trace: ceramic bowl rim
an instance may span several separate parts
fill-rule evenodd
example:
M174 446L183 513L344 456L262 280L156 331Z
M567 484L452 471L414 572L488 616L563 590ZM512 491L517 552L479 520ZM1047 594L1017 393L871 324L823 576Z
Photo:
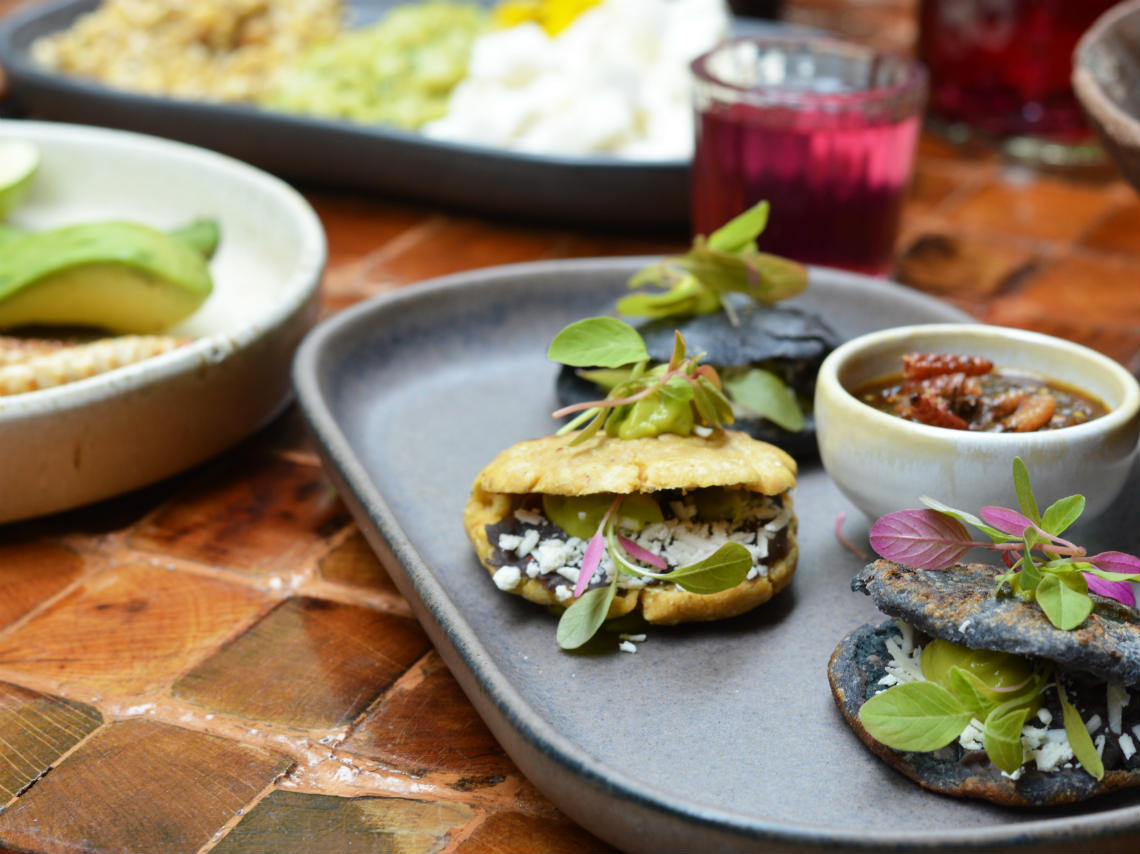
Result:
M992 447L996 450L1024 444L1065 443L1081 439L1110 434L1125 428L1140 412L1140 383L1121 365L1109 357L1075 342L1028 330L978 323L974 324L922 324L898 327L865 334L847 341L826 357L819 370L817 381L817 394L833 393L833 403L855 417L865 419L878 428L934 438L946 438L952 433L958 434L956 438L977 448ZM969 431L950 431L945 428L916 423L880 411L861 401L839 381L839 373L852 359L870 354L914 335L944 336L948 339L965 336L977 339L1012 340L1054 349L1076 356L1086 365L1115 381L1123 390L1123 399L1105 415L1080 424L1058 429L1025 433L996 433Z
M24 120L0 121L0 139L15 138L74 144L95 141L118 149L124 157L136 150L156 155L223 182L238 182L264 193L297 228L301 240L296 267L281 281L277 299L233 328L196 336L192 341L169 352L109 372L62 385L0 399L0 424L83 408L103 403L192 371L197 367L222 363L282 326L292 314L302 309L319 287L327 257L327 243L323 227L315 211L298 191L279 178L234 158L188 144L133 132L59 122Z

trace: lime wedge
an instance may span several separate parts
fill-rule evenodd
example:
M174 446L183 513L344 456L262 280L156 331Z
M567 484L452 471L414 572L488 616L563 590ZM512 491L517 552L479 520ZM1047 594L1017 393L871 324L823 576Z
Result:
M29 142L18 140L0 141L0 218L4 217L22 198L27 190L40 162L40 153L38 147Z

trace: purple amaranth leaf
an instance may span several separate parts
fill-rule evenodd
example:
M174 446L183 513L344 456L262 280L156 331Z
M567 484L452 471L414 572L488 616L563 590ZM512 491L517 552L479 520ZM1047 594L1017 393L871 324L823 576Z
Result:
M1130 584L1124 581L1109 581L1088 573L1082 573L1088 584L1089 591L1105 597L1110 598L1130 607L1135 607L1136 603L1135 596Z
M642 562L663 570L667 568L667 564L664 559L650 552L624 536L618 535L618 540L624 549L633 557Z
M604 538L600 530L589 541L583 557L582 565L574 591L574 596L578 597L582 595L600 563L604 548Z
M998 506L986 506L979 511L979 515L985 523L1007 534L1021 536L1027 528L1039 530L1032 520L1018 511Z
M1101 570L1108 572L1133 573L1140 573L1140 558L1117 551L1109 551L1100 553L1091 557L1084 558L1087 562L1091 563Z
M963 524L957 520L936 511L915 509L895 512L881 518L872 526L869 537L872 548L882 557L916 567L930 569L944 569L952 565L970 548L975 545Z

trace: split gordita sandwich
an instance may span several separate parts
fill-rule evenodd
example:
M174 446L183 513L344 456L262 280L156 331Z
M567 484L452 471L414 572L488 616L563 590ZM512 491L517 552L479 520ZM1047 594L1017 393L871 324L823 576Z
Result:
M465 512L464 525L479 557L498 588L543 605L565 606L557 638L564 648L575 648L590 638L605 620L638 611L649 623L670 624L724 618L740 614L768 600L791 581L797 560L796 524L789 490L795 485L796 463L783 450L722 427L731 420L731 407L720 392L716 373L686 354L680 337L671 362L650 372L642 338L628 325L606 317L573 323L552 343L550 358L576 365L633 366L632 379L613 390L607 399L569 408L583 413L558 434L524 442L503 451L477 475Z

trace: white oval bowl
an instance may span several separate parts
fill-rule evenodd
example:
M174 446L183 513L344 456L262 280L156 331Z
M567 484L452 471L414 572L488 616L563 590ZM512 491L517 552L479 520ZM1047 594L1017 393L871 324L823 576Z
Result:
M319 219L306 201L284 182L232 158L192 146L131 133L74 125L25 121L0 121L0 139L29 139L41 148L42 162L28 194L7 221L33 230L107 219L129 219L167 230L201 216L219 220L222 240L210 266L216 288L200 309L169 332L196 340L171 352L82 381L40 391L0 398L0 523L75 507L144 486L195 465L245 437L276 415L291 399L289 374L292 352L316 318L318 288L326 257L326 241Z
M842 345L826 358L819 372L814 407L821 460L826 471L852 503L872 519L902 509L921 507L919 496L926 495L971 514L988 505L1017 507L1011 472L1013 457L1020 456L1026 464L1035 493L1042 508L1058 498L1078 492L1087 498L1085 518L1092 518L1107 508L1120 493L1136 456L1140 429L1140 386L1129 372L1110 358L1078 344L1034 332L979 324L938 324L894 328L861 336ZM1085 423L1056 430L1021 433L989 433L945 429L912 422L884 413L860 401L850 391L901 371L901 356L908 352L954 353L986 357L1002 368L1027 370L1094 396L1108 407L1108 414Z

